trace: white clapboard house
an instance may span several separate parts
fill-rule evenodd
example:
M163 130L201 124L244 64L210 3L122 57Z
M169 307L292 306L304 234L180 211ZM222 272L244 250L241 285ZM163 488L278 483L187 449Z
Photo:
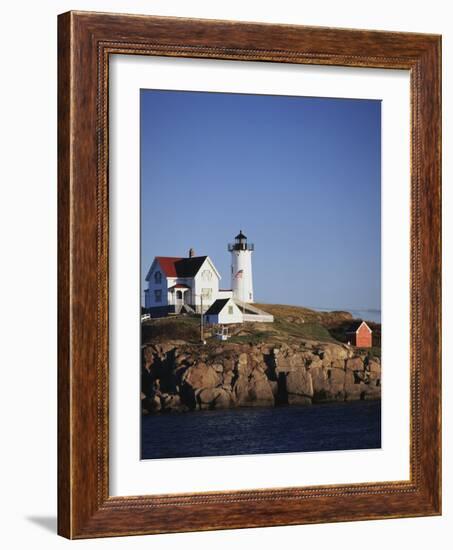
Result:
M145 291L145 306L151 317L160 317L172 314L204 313L207 324L239 323L244 321L263 322L273 322L273 316L253 306L252 253L255 245L248 243L246 236L240 231L234 242L228 245L228 249L231 254L231 290L219 289L221 276L209 256L195 256L194 250L190 249L188 257L178 257L156 256L146 276L148 287Z
M146 276L148 287L145 291L145 306L149 311L152 317L166 316L170 313L200 313L205 311L219 298L227 298L232 296L232 290L219 290L220 275L209 256L195 256L193 249L190 249L188 258L156 256Z

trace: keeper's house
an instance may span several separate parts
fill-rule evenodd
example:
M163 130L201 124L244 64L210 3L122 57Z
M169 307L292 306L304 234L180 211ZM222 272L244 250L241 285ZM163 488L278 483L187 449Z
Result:
M170 314L205 312L218 298L228 298L232 296L232 290L219 290L220 275L209 256L195 256L193 249L191 249L187 258L176 257L156 256L146 276L148 287L145 291L145 306L149 311L152 317L158 317Z
M243 323L243 314L239 308L231 298L225 298L223 299L217 299L209 308L205 313L204 318L206 324L222 324Z
M347 340L349 344L358 347L364 348L368 348L372 347L372 330L365 321L358 321L351 324L348 328L346 335Z

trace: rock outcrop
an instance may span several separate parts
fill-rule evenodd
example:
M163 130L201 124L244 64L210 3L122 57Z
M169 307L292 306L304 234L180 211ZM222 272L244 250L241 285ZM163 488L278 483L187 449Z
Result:
M329 343L313 341L302 341L296 344L242 344L230 343L199 345L176 341L144 346L142 357L142 409L144 413L261 406L300 405L331 401L345 401L365 399L379 399L381 394L381 364L378 358L340 343Z

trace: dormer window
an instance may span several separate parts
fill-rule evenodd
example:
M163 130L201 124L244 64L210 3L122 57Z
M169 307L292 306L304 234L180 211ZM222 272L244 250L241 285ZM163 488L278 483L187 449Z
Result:
M162 280L162 275L160 271L156 271L158 272L155 272L154 277L155 284L161 284Z

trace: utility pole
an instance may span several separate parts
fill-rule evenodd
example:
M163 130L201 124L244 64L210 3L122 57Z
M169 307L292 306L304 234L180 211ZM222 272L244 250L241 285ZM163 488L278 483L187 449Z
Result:
M203 301L203 294L200 295L201 301L201 307L200 326L200 332L201 342L204 343L204 320Z

